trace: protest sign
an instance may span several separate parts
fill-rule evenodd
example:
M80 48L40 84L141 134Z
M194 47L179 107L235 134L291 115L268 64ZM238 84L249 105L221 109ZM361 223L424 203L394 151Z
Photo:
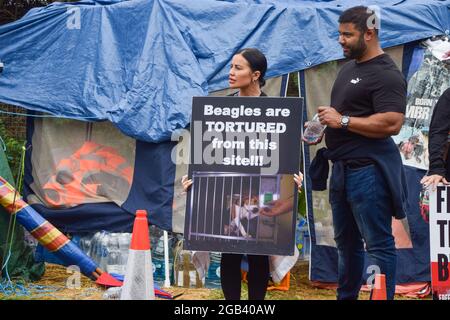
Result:
M296 213L297 203L297 188L293 179L293 174L299 171L302 99L298 98L244 97L194 97L193 102L189 177L194 180L187 197L185 228L185 248L191 250L261 254L293 255L294 251Z

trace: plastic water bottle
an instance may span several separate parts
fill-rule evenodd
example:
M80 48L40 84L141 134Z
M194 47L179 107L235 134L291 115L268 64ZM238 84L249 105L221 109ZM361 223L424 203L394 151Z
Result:
M119 287L112 287L108 289L103 293L102 298L104 300L120 300L121 290L123 288Z
M121 264L123 267L123 272L125 272L125 268L126 268L131 240L131 233L121 233L119 237L119 244L121 259Z
M106 271L109 273L123 274L121 268L122 270L121 264L121 260L120 253L121 255L119 244L119 233L111 233L109 237L108 248L108 257Z
M321 124L319 120L318 114L315 114L312 120L308 122L303 134L303 138L307 141L308 144L314 144L318 142L321 138L326 127L326 126Z
M79 245L81 250L86 253L86 254L92 258L93 257L92 246L91 244L93 237L88 236L85 236L81 237Z
M108 260L109 249L108 247L110 236L108 233L104 232L101 237L99 242L100 242L98 254L99 258L99 267L104 270L108 269L107 268Z
M309 230L307 225L303 231L303 236L304 246L303 257L305 260L309 260L310 258L310 253L311 247Z
M96 232L92 238L90 245L90 255L93 260L98 264L100 263L101 254L101 250L100 246L101 244L100 242L103 235L103 233L101 232Z

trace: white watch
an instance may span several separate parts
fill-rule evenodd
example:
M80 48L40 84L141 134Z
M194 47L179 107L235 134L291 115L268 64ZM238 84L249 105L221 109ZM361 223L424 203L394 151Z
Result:
M341 118L340 123L342 128L347 129L349 125L350 119L350 117L345 115L341 116Z

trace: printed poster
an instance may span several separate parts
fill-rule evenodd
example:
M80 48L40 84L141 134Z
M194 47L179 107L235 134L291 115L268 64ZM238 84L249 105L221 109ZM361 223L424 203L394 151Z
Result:
M445 186L440 184L435 191L429 190L429 197L430 213L429 217L430 235L430 253L431 269L432 289L433 299L440 300L450 300L450 270L449 266L450 248L450 186Z
M424 56L423 62L420 68L410 79L408 85L408 90L407 103L405 115L405 121L399 134L393 138L400 152L402 158L403 164L425 170L428 170L429 165L428 154L428 145L429 127L434 107L441 95L450 85L450 66L448 63L441 61L432 54L430 50L426 50Z
M185 249L190 250L271 255L294 255L298 191L292 175L299 171L302 103L302 98L244 97L194 97L191 126L191 162L189 168L189 176L194 182L188 192L185 219Z

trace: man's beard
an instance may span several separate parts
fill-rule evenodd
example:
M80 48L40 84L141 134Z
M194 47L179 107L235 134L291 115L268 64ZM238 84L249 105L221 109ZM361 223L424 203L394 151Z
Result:
M353 59L357 59L361 58L364 54L367 48L367 46L365 42L364 43L364 38L365 37L361 36L355 46L351 47L346 47L348 50L346 54L344 51L344 55L346 58Z

